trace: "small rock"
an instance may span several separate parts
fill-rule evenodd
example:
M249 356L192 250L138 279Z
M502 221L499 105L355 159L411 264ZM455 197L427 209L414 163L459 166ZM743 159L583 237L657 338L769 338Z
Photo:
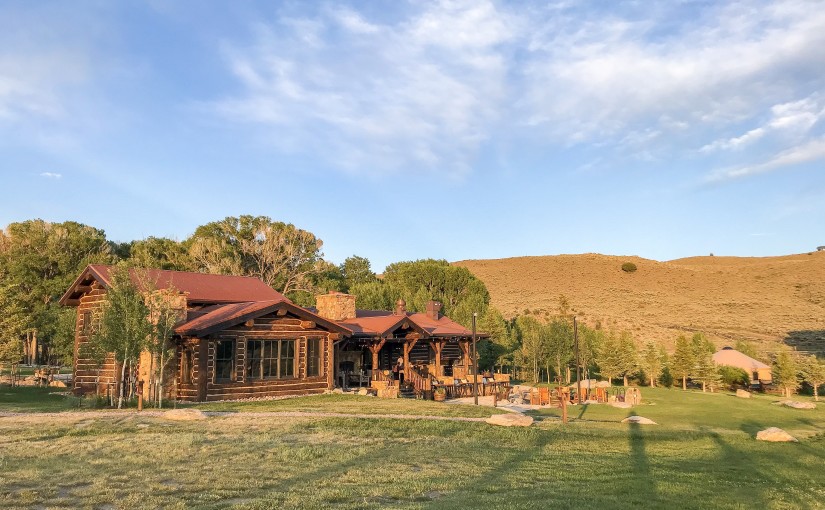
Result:
M593 400L589 399L582 402L586 405L594 404L598 404L600 402L597 400Z
M179 421L188 421L205 420L207 417L205 413L197 409L174 409L163 413L164 419Z
M369 395L369 390L366 388L360 388L357 393L359 395L364 396Z
M792 408L797 409L815 409L816 405L811 402L787 401L783 401L781 405Z
M489 424L509 427L513 426L524 427L530 426L534 421L532 417L521 414L513 413L503 414L493 415L485 421Z
M333 395L334 394L342 394L344 393L343 389L339 388L336 388L332 390Z
M633 415L635 416L630 416L621 421L624 423L639 424L650 425L656 425L657 423L647 418L641 416L637 416Z
M780 428L774 427L770 427L770 428L760 431L756 435L756 439L761 441L776 442L798 442L798 440Z
M59 380L54 380L49 383L50 388L51 387L59 387L64 388L68 386L63 381Z
M633 407L631 406L633 405L627 402L622 402L614 401L609 404L613 407L625 409Z
M751 398L751 394L749 391L742 389L737 389L736 392L736 397L743 398Z

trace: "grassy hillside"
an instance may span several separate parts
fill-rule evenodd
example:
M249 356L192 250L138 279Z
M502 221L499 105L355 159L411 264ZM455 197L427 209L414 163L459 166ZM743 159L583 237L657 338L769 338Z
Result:
M569 255L462 261L455 264L467 267L487 285L494 305L509 317L528 309L541 315L556 313L559 295L566 295L577 315L591 325L600 320L603 326L630 330L641 340L653 339L670 345L678 334L702 330L719 345L731 343L737 339L755 341L768 349L777 341L785 341L804 350L825 351L825 251L808 254L759 258L725 257L696 257L660 262L632 256L608 256L596 254ZM623 262L634 262L638 268L633 274L620 270Z

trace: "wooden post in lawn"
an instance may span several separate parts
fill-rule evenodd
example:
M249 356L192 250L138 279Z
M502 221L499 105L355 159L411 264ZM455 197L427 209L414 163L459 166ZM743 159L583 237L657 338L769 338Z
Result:
M562 412L562 420L565 425L568 422L567 401L568 400L564 392L560 391L559 395Z
M478 356L476 342L477 342L476 331L477 312L473 312L472 319L472 337L473 359L473 386L474 404L478 406Z

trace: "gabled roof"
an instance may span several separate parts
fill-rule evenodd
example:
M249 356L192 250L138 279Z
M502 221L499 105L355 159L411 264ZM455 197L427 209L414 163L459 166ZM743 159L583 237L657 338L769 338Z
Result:
M315 322L319 326L326 330L336 332L349 337L353 331L337 323L323 318L304 308L299 307L288 301L282 300L250 302L228 304L211 307L207 313L198 316L175 327L176 334L183 336L195 336L200 337L226 329L249 320L269 314L280 310L284 310L298 317Z
M731 348L725 348L713 354L713 360L716 364L741 368L747 371L770 368L770 366L753 358L741 352Z
M130 276L135 284L142 285L144 276L158 289L173 288L187 294L187 302L192 303L233 303L257 301L290 301L284 295L276 291L257 278L249 277L150 269L130 269ZM113 265L89 265L70 287L60 300L61 304L68 305L83 294L84 288L96 280L107 289L111 284L111 272Z
M387 336L406 324L426 337L468 337L472 335L471 331L445 316L441 316L436 320L423 313L415 313L407 312L401 316L389 311L363 310L357 310L355 318L338 321L352 331L355 336ZM477 332L478 337L488 337L486 333Z

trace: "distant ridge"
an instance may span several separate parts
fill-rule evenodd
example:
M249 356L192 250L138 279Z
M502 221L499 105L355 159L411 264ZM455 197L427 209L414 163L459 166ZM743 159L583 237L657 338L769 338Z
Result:
M699 256L660 262L633 256L617 256L592 254L520 257L503 259L458 261L454 264L466 267L484 282L491 294L492 303L508 317L527 309L542 316L555 314L560 293L565 294L579 318L592 325L599 321L606 328L628 329L640 340L655 340L670 346L678 334L703 331L720 346L742 339L759 343L767 351L781 340L802 350L825 352L825 251L804 254L770 257ZM633 274L622 271L621 264L632 261L638 268Z

